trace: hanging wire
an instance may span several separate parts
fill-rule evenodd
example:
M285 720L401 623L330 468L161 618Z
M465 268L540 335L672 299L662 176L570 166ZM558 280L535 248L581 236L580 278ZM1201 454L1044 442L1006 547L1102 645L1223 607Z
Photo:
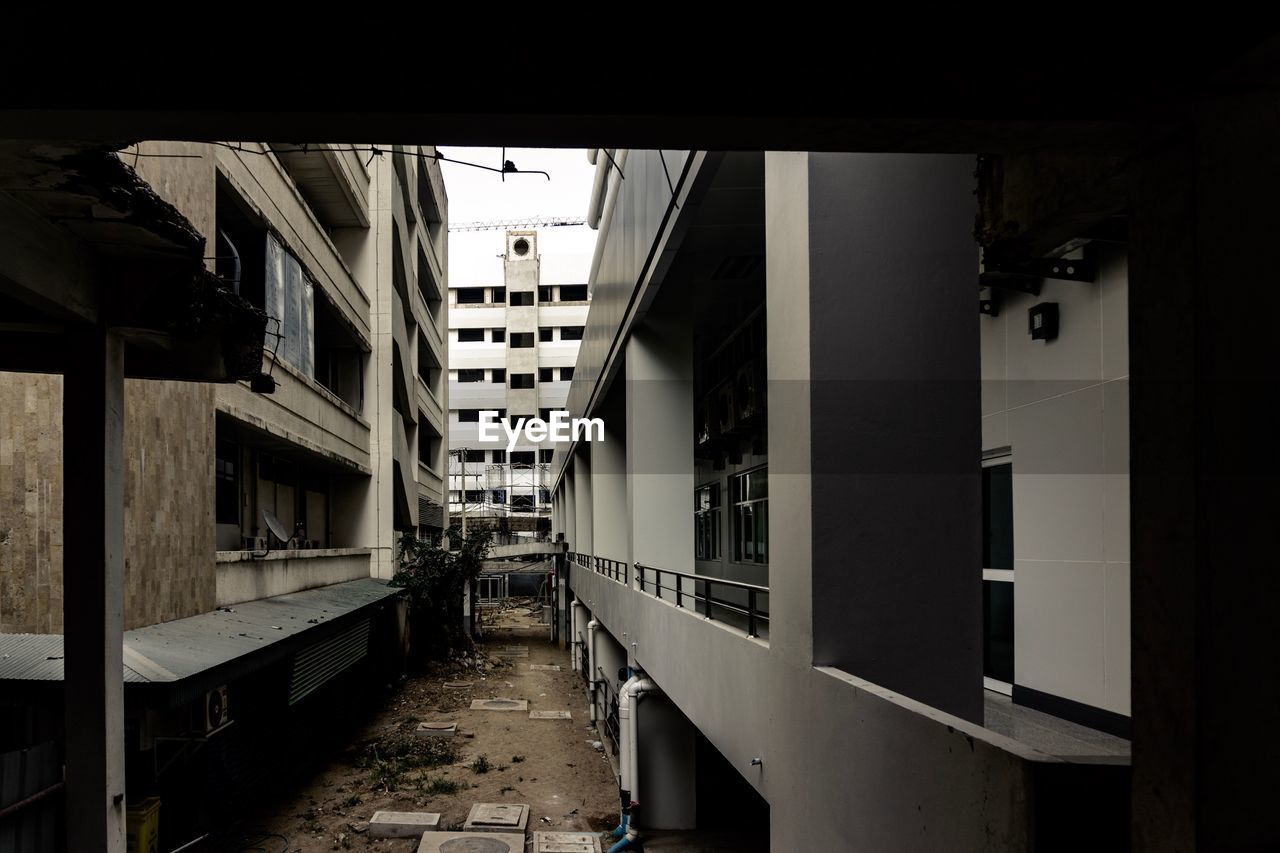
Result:
M675 201L676 194L667 165L665 161L665 157L662 150L658 148L658 151L672 198L672 203L678 211L680 208L679 203Z

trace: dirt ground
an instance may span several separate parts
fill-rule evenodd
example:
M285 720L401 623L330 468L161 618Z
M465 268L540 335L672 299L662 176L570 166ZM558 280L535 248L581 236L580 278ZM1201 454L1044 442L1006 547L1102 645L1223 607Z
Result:
M339 850L416 851L418 839L374 840L366 831L372 815L378 810L440 812L440 829L460 829L473 803L522 803L530 805L528 830L600 831L616 825L616 782L605 754L592 745L598 738L588 721L585 694L570 666L569 655L548 643L548 632L527 610L510 608L497 615L500 627L490 629L479 647L479 666L446 665L424 676L411 677L376 718L290 799L286 797L262 825L267 832L288 839L288 853ZM570 710L572 720L533 720L527 711L470 710L472 699L526 699L530 710ZM457 722L458 734L451 738L425 738L412 733L419 722ZM527 646L528 657L500 657L507 646ZM531 670L531 664L559 665L562 671ZM463 688L445 685L471 683Z

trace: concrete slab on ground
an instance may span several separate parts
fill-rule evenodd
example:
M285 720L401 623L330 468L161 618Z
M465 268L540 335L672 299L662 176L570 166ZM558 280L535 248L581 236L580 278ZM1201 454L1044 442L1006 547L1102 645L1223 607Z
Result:
M470 706L470 710L516 711L527 711L528 700L518 700L503 698L494 698L490 699L474 699Z
M594 834L567 832L544 832L540 831L534 833L533 853L601 853L602 849L598 836Z
M530 712L529 717L535 720L567 720L572 719L571 711L565 710L549 710L539 711L535 710Z
M427 737L451 737L457 734L457 722L421 722L415 731L418 736Z
M425 831L438 829L441 814L436 813L412 812L377 811L370 822L368 831L370 836L377 838L417 838Z
M561 666L557 665L534 664L530 664L530 671L546 671L561 672Z
M523 853L525 844L525 834L500 833L424 832L417 853Z
M459 682L444 682L443 687L451 689L465 689L473 686L473 682L461 681Z
M528 804L500 803L477 803L472 806L463 827L464 832L525 832L529 817L529 808Z

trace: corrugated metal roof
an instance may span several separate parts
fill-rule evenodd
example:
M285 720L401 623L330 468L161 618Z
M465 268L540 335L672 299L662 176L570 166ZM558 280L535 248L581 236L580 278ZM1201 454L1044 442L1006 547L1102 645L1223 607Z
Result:
M124 635L124 682L129 683L169 684L261 651L285 639L295 637L335 619L401 593L402 589L388 586L385 581L369 578L248 602L191 617L127 631ZM61 635L0 634L0 681L61 681L63 676L63 639Z

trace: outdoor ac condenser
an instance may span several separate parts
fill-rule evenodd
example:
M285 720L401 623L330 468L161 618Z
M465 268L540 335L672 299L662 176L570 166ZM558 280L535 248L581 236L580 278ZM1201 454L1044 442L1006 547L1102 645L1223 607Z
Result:
M226 685L222 685L206 693L204 706L205 710L204 717L204 730L206 734L210 733L224 726L230 721L228 701L228 691Z

